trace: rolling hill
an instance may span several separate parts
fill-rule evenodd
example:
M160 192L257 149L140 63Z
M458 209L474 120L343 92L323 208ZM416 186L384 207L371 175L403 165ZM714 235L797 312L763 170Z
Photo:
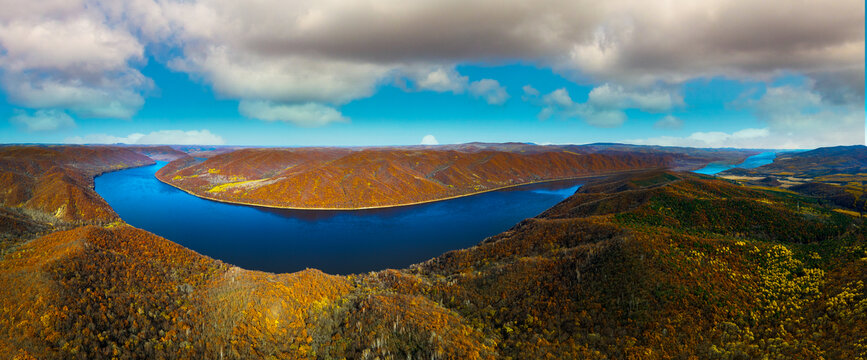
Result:
M244 149L203 159L183 158L170 163L156 174L160 180L197 196L215 200L273 207L297 208L346 209L397 206L444 199L528 183L643 169L667 167L673 159L670 155L638 154L619 152L580 154L564 150L526 153L503 151L410 150L381 148L367 149L314 148L310 149Z
M241 269L200 255L160 237L118 222L85 225L35 234L45 222L29 217L9 217L30 240L18 242L0 252L0 358L163 358L272 358L276 359L349 358L517 359L522 358L656 359L679 358L736 359L763 358L857 358L867 356L864 334L867 330L867 229L861 219L841 213L811 198L780 189L744 186L711 177L660 170L650 170L614 175L585 184L577 193L550 209L470 248L452 251L409 268L335 277L312 269L290 274L272 274Z
M819 148L807 151L781 154L773 163L752 169L733 169L720 173L719 176L746 184L760 186L779 186L806 195L827 201L840 206L863 213L867 208L867 188L864 183L867 179L867 147L862 145Z
M27 212L29 216L46 219L51 223L57 222L81 224L86 223L104 223L118 220L117 216L111 208L93 189L93 177L101 173L131 167L153 164L154 160L130 149L104 146L1 146L0 151L0 205L7 207L8 211Z

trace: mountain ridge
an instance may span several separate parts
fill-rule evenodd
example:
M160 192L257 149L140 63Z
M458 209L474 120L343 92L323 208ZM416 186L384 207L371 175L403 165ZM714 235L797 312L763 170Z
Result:
M200 160L185 158L173 161L157 172L157 178L163 182L200 197L224 202L282 208L307 209L355 209L400 206L441 200L518 185L642 169L667 168L690 158L688 154L650 151L632 152L609 148L561 147L552 148L522 144L497 144L511 150L492 150L478 147L483 144L465 144L458 150L450 146L439 149L367 148L357 150L337 148L265 149L243 149Z

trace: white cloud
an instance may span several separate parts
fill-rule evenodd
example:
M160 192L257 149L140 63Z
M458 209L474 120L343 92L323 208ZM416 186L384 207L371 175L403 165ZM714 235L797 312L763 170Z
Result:
M584 119L588 124L596 127L607 128L618 127L624 124L627 119L627 115L623 111L615 109L600 109L583 106L576 109L576 113Z
M530 85L529 84L522 87L523 93L524 91L524 96L530 97L539 96L540 92L536 89Z
M561 88L550 92L552 93L547 94L542 97L543 103L549 106L556 106L564 108L568 108L574 106L574 103L570 96L568 92L565 88Z
M589 122L609 127L625 120L624 107L659 113L678 105L679 98L670 90L686 80L719 76L765 80L784 74L801 73L815 80L814 92L828 102L864 105L864 1L804 0L794 7L790 1L674 0L661 7L657 2L634 0L591 1L578 0L505 1L375 0L365 1L317 0L240 2L231 0L129 0L18 1L0 0L0 85L13 104L36 109L58 108L83 117L129 117L139 110L152 83L138 71L146 60L144 48L153 49L157 58L213 87L218 96L246 101L264 101L288 105L315 104L334 107L372 95L380 84L402 79L412 80L419 90L461 93L469 90L469 79L455 71L455 65L520 61L551 68L575 81L603 84L581 109Z
M120 137L104 134L92 134L82 137L78 136L66 138L64 142L78 144L153 144L178 145L221 145L225 144L223 138L218 135L211 133L208 129L186 131L178 130L164 130L152 132L148 134L134 133L124 137Z
M470 93L477 97L484 98L488 104L495 105L500 105L506 102L510 97L504 87L500 85L498 81L491 79L483 79L481 80L470 83L469 88Z
M802 86L788 86L770 87L757 99L738 101L731 105L752 111L759 122L766 126L762 128L749 128L731 133L719 132L697 132L685 137L664 136L645 139L626 140L627 143L705 147L778 148L805 149L837 145L864 144L865 122L863 106L840 104L825 100L809 83Z
M620 86L605 84L591 90L589 94L587 103L597 108L616 109L636 108L644 111L655 112L660 112L668 110L674 107L684 105L683 101L679 94L659 89L652 89L644 92L628 90Z
M369 63L315 58L291 55L280 57L269 57L221 46L209 46L203 49L187 50L186 58L173 60L170 64L171 68L196 74L212 85L219 95L244 100L264 100L288 103L302 103L313 102L329 104L343 104L352 100L372 95L378 82L386 75L389 69L384 66Z
M334 108L316 103L294 104L276 104L268 101L242 100L239 105L239 111L243 116L268 121L278 121L289 122L299 126L312 127L323 126L335 122L346 122L350 121Z
M811 77L852 78L851 69L858 69L862 79L864 68L864 3L860 1L842 1L831 3L819 0L807 0L794 7L784 1L766 1L759 4L740 1L710 0L701 2L673 1L666 6L640 1L612 1L603 6L603 15L592 20L592 31L583 33L584 41L572 41L568 46L570 53L558 66L565 71L578 71L593 78L625 84L679 83L691 78L721 76L758 79L767 79L787 71L809 73ZM848 91L860 94L863 103L863 87L849 82Z
M430 135L425 135L421 141L420 145L438 145L439 143L436 138L432 135L428 134Z
M668 110L676 106L681 106L683 102L678 94L657 89L642 91L633 90L628 91L621 87L605 84L595 88L589 93L587 102L581 103L574 102L565 87L558 89L542 96L540 100L525 91L524 100L534 102L543 107L538 116L541 120L556 115L562 118L579 117L590 125L598 127L614 127L621 126L627 119L624 109L634 108L645 111L656 112Z
M462 93L468 90L469 79L455 71L455 64L521 59L553 68L572 79L607 83L596 90L585 118L591 123L612 127L626 118L617 108L638 108L657 113L683 103L673 92L651 88L677 84L696 77L728 76L767 79L785 71L801 71L815 77L845 78L838 72L863 67L863 3L845 0L828 6L825 1L811 0L794 8L782 0L753 5L727 0L692 1L678 0L666 6L635 0L602 2L550 0L528 5L522 1L482 1L464 2L378 0L348 3L335 0L283 2L272 0L244 3L225 0L201 0L187 3L168 1L161 6L184 53L173 64L213 85L220 95L243 100L264 100L298 104L312 102L334 106L371 95L378 84L404 78L411 80L415 90ZM850 89L863 97L863 90L856 86Z
M54 79L50 77L42 78L36 74L6 74L2 80L2 85L9 95L10 102L32 108L65 108L82 117L129 118L144 104L144 98L133 89L145 87L150 87L150 80L146 78L136 71L123 75L119 75L109 81L98 86L87 86L74 79L70 81Z
M138 140L145 136L145 134L139 133L134 133L124 137L119 137L106 134L90 134L83 136L77 136L69 137L64 140L65 143L80 144L137 144Z
M64 128L75 127L75 122L71 117L63 111L54 109L36 110L32 115L25 111L19 110L15 110L15 115L10 118L10 122L23 127L28 131L50 131Z
M785 0L767 1L760 4L727 0L690 1L676 0L664 6L640 0L594 1L542 0L529 7L525 1L501 1L485 0L466 2L426 0L407 2L380 0L347 3L339 0L303 0L288 2L273 0L240 3L227 0L200 0L192 3L166 1L163 9L188 51L195 52L197 47L216 46L273 60L292 55L318 59L340 59L363 63L376 63L398 69L402 65L434 62L448 67L457 63L493 60L524 59L550 65L567 74L582 74L606 82L649 85L657 81L679 82L689 78L719 75L744 76L766 76L781 70L809 71L863 68L863 2L847 0L831 3L821 0L808 0L795 7Z
M763 140L771 134L767 128L758 129L752 128L748 128L731 133L719 132L695 132L686 137L663 136L646 139L640 139L626 140L623 142L632 144L645 145L679 146L707 148L732 147L741 148L762 148Z
M798 87L790 86L769 87L759 99L742 102L734 105L752 109L759 120L767 123L772 132L788 143L796 144L803 148L833 145L865 143L862 135L865 125L863 104L839 104L827 101L810 84Z
M453 68L440 67L436 67L432 69L425 69L420 72L416 70L410 71L409 77L415 81L419 90L429 90L437 92L451 92L458 94L465 92L468 82L468 77L462 76Z
M133 64L142 62L144 58L144 46L135 35L122 26L112 26L97 6L83 2L42 2L38 5L22 6L16 3L0 4L5 9L18 8L14 15L0 15L0 83L10 102L20 106L39 109L55 108L68 110L82 117L106 117L129 118L143 105L143 93L152 87L152 82L135 69Z
M461 94L468 91L474 97L484 99L489 105L503 105L510 97L506 89L495 79L482 79L470 82L468 77L460 74L452 67L434 66L407 66L399 69L394 72L398 78L398 82L402 85L403 79L408 79L414 84L414 88L406 87L406 90L445 92L450 92L456 94Z
M681 128L683 124L682 120L674 116L670 115L666 115L666 116L662 118L655 123L654 122L654 127L658 129L677 129Z

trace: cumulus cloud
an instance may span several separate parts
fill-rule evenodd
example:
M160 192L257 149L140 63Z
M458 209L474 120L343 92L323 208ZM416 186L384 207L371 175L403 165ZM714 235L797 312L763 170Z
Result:
M539 96L540 92L532 86L528 84L522 87L523 92L525 97L532 97Z
M754 99L736 101L732 106L752 111L758 121L766 127L744 129L733 133L717 132L697 132L685 137L664 136L646 139L634 139L624 141L629 143L705 147L785 148L790 149L805 149L833 145L865 144L864 106L841 104L825 98L810 83L802 86L780 86L767 88L764 93Z
M185 58L176 58L170 62L170 66L176 70L192 73L211 85L222 96L246 100L262 100L298 103L314 102L332 104L343 104L352 100L372 95L378 82L389 70L384 66L368 63L314 58L292 55L274 58L232 49L224 46L209 46L205 49L187 50Z
M681 106L684 104L680 95L676 93L659 89L652 89L644 92L632 90L628 90L623 87L609 84L604 84L593 89L589 93L587 103L597 108L614 109L619 109L634 108L652 112L659 112L668 110L676 106Z
M104 13L84 2L41 2L37 5L20 6L17 2L0 5L5 9L17 8L0 16L0 85L7 94L10 102L17 105L37 109L56 108L69 110L79 116L129 118L143 105L143 93L152 88L152 83L133 66L143 61L144 45L135 35L122 26L111 26Z
M252 102L263 101L290 106L312 103L336 109L350 101L372 95L380 84L407 79L419 90L461 93L469 91L470 80L454 70L457 64L502 62L518 59L551 68L575 81L605 85L588 102L587 121L610 126L623 121L622 105L659 112L678 103L668 89L689 79L719 76L766 80L788 73L800 73L814 80L814 91L828 103L864 104L864 1L854 0L807 0L793 4L787 0L752 2L728 0L674 0L663 5L639 0L592 1L588 0L495 1L385 0L358 1L320 0L238 2L230 0L93 0L28 2L0 0L4 12L0 16L0 84L15 104L26 107L66 109L78 116L129 117L139 109L152 83L137 70L144 63L144 48L153 49L161 60L213 87L218 96Z
M597 107L589 102L583 103L578 103L574 102L568 92L564 87L556 90L541 97L541 104L544 106L537 117L542 120L555 116L562 118L570 118L577 117L582 119L588 124L597 127L616 127L622 125L626 120L626 115L620 109L601 107Z
M402 68L393 73L400 78L398 80L407 90L422 91L447 92L458 94L468 92L474 97L484 99L489 105L503 105L510 97L505 87L496 80L492 79L482 79L470 82L468 77L460 74L453 68L438 66L412 66ZM408 79L414 87L402 83L402 79Z
M811 84L802 86L789 86L769 87L760 98L741 102L735 105L752 109L759 120L767 123L771 131L783 138L790 144L797 144L801 147L813 147L834 144L864 144L863 132L865 126L863 104L839 104L822 96L820 92Z
M22 127L28 131L34 132L37 131L51 131L75 126L74 120L67 114L60 110L50 109L48 110L38 110L31 114L22 110L16 110L15 115L10 118L10 122Z
M795 6L785 1L768 1L757 4L742 1L712 0L699 3L676 1L667 6L659 6L650 2L616 1L607 3L605 16L595 23L591 34L585 34L587 41L572 42L569 55L561 65L564 69L575 68L594 77L624 83L680 82L685 79L721 75L735 77L766 78L787 70L824 76L842 77L849 69L859 69L863 79L864 49L864 3L860 1L839 1L832 4L822 1L804 1Z
M468 77L460 75L454 68L436 66L432 68L412 68L404 69L405 76L414 81L417 90L426 90L438 92L451 92L457 94L463 93L468 85Z
M683 124L682 120L674 116L670 115L666 115L666 116L662 118L655 123L654 122L654 127L658 129L677 129L681 128Z
M210 40L274 58L290 54L346 59L383 64L394 64L435 60L450 62L496 58L529 58L555 64L565 71L578 70L603 80L628 83L658 80L678 81L684 78L724 73L734 75L768 72L784 68L802 71L863 66L863 29L863 2L843 0L832 4L817 0L803 2L796 7L783 0L755 4L726 0L713 0L700 2L678 1L664 7L638 0L625 0L604 2L552 0L535 3L531 7L522 1L487 1L461 2L419 1L407 3L385 0L347 4L342 1L305 1L291 2L265 1L249 4L214 0L197 2L194 6L211 16L176 16L195 35L207 35Z
M423 145L438 145L439 143L436 138L432 135L428 134L423 137L420 144Z
M372 94L378 84L407 77L420 90L460 93L468 90L468 79L453 69L459 63L523 59L547 66L575 80L608 83L593 95L596 103L586 117L589 122L611 126L625 119L614 103L658 112L677 103L678 99L648 89L656 84L677 84L696 77L724 76L767 80L785 71L800 72L829 84L853 83L852 72L864 74L863 2L851 0L833 2L810 0L795 6L784 0L756 4L728 0L676 1L666 6L639 0L599 1L548 0L529 4L523 1L421 1L405 2L386 0L347 3L338 0L240 3L226 0L201 0L192 2L165 2L161 8L183 53L173 62L177 68L197 75L224 96L242 99L337 105ZM863 87L853 85L846 87L830 86L844 102L863 99Z
M314 127L323 126L335 122L346 122L350 121L334 108L316 103L292 104L285 104L273 103L268 101L242 100L239 105L239 111L243 116L268 121L276 121L289 122L299 126L310 127Z
M510 97L505 88L506 87L501 86L498 81L491 79L484 79L470 83L469 88L470 93L477 97L484 98L487 103L493 105L500 105L506 102Z
M65 143L82 144L154 144L177 145L221 145L225 144L223 138L218 135L211 133L208 129L186 131L178 130L164 130L152 132L147 134L135 133L123 137L119 137L105 134L92 134L82 137L78 136L66 138Z
M556 106L560 107L565 108L571 107L575 105L568 92L565 88L561 88L543 96L543 103L550 106Z
M754 128L748 128L731 133L721 132L695 132L686 137L680 137L664 136L646 139L636 139L623 141L627 143L642 145L682 146L689 147L714 148L727 147L750 148L760 148L763 140L767 138L770 134L769 129L765 128L758 129Z
M539 98L531 95L533 91L528 92L526 88L524 99L540 105L542 109L538 116L541 120L555 115L564 118L580 117L590 125L598 127L616 127L621 125L626 121L627 117L623 110L632 108L650 112L657 112L669 110L674 107L683 105L683 101L679 94L659 89L653 89L644 91L634 90L627 90L622 87L604 84L591 90L585 103L575 103L566 89L561 88L544 95Z
M738 73L761 72L780 68L807 69L856 65L858 45L863 49L863 2L847 0L830 3L812 0L793 6L784 0L769 1L758 4L730 0L676 1L666 6L635 0L609 1L605 2L553 0L534 2L532 6L523 1L421 1L405 2L386 0L347 3L339 0L241 3L225 0L202 0L192 3L172 4L170 16L182 25L187 38L203 39L275 58L289 54L395 64L430 60L453 61L519 58L540 59L608 78L667 79L721 72ZM777 58L781 54L789 55L784 59Z

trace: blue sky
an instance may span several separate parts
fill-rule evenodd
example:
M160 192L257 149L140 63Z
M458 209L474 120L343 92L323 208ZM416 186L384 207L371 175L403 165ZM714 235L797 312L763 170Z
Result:
M0 20L0 142L91 143L152 143L157 142L284 146L412 145L431 134L439 143L494 142L574 143L611 142L708 147L802 148L864 142L864 108L863 3L844 1L842 5L822 10L841 13L841 18L807 29L775 28L773 9L757 9L756 23L766 25L771 45L756 51L752 36L734 37L714 45L712 38L737 35L736 29L696 26L695 34L650 49L637 45L644 33L672 31L667 24L636 9L625 26L604 10L588 19L590 24L543 36L537 34L549 30L548 13L530 13L507 21L483 12L455 20L455 29L433 37L406 24L436 24L439 20L430 9L446 11L449 4L433 2L415 5L382 4L403 8L393 14L376 7L355 9L380 15L377 26L316 2L287 5L286 12L321 13L308 34L270 21L269 11L247 11L235 20L274 30L263 35L242 24L237 29L207 28L212 22L171 14L216 10L234 6L217 0L186 3L139 1L143 6L116 9L84 0L79 8L50 9L34 7ZM687 3L676 2L672 21L700 21ZM843 29L812 44L797 37L829 27ZM525 35L489 29L514 29L517 23L532 30ZM791 15L807 21L812 15L808 6ZM823 57L796 47L786 42L827 52ZM564 10L582 3L556 3ZM703 50L689 50L692 44L703 44ZM296 26L309 24L300 14ZM860 7L860 18L847 13ZM39 31L47 26L59 27L51 32ZM843 31L860 26L859 34Z

